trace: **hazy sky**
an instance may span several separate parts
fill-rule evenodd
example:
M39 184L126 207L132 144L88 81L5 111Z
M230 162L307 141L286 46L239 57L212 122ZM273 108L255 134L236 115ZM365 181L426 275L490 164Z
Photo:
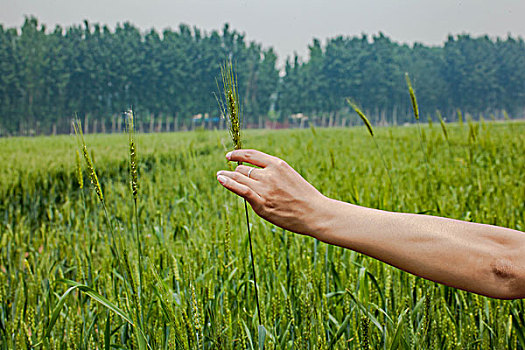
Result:
M176 28L180 22L206 30L219 29L228 21L235 30L246 33L248 38L275 48L281 59L296 52L305 58L308 46L314 36L322 40L337 35L359 35L363 33L374 34L381 31L396 41L410 43L417 41L429 44L439 44L446 40L448 33L456 34L467 32L475 35L506 36L509 32L516 36L525 37L525 0L373 0L369 1L339 0L328 1L316 0L153 0L145 1L121 0L0 0L0 22L5 26L20 26L25 15L34 15L42 22L53 28L55 24L68 25L81 23L84 19L113 26L118 22L129 21L143 29L154 27L159 30L168 27Z

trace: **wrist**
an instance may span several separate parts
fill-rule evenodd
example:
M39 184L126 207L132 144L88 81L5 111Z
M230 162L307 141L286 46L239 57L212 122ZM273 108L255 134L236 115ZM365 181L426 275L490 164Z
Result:
M340 212L342 205L347 204L342 202L329 198L321 194L321 198L317 202L316 208L311 218L310 232L306 233L312 237L325 242L332 236L337 228L338 223L341 223L343 217L338 216L338 212Z

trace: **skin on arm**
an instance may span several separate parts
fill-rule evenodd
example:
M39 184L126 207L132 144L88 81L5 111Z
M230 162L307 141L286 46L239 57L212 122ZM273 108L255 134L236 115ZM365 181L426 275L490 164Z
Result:
M525 298L525 233L511 229L432 216L390 212L353 205L325 197L303 178L283 160L255 150L237 150L227 154L227 160L249 163L257 167L248 174L252 167L240 164L235 171L218 171L217 179L224 187L246 199L258 215L272 223L287 230L316 238L324 242L354 250L426 279L457 288L494 298L507 299Z

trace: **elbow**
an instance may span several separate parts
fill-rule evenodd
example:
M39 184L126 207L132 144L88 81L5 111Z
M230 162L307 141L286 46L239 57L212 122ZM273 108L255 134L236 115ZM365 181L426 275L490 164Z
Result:
M490 268L491 280L495 282L494 288L492 294L494 295L487 295L494 298L508 300L525 298L525 268L523 259L518 253L513 256L505 258L497 258L491 263Z

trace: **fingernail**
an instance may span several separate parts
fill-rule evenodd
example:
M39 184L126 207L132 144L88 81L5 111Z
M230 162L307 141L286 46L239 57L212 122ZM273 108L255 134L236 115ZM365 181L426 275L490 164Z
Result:
M226 158L229 160L230 160L232 153L233 152L229 152L226 154Z
M222 175L218 175L217 178L218 181L222 184L223 184L227 181L226 177Z

